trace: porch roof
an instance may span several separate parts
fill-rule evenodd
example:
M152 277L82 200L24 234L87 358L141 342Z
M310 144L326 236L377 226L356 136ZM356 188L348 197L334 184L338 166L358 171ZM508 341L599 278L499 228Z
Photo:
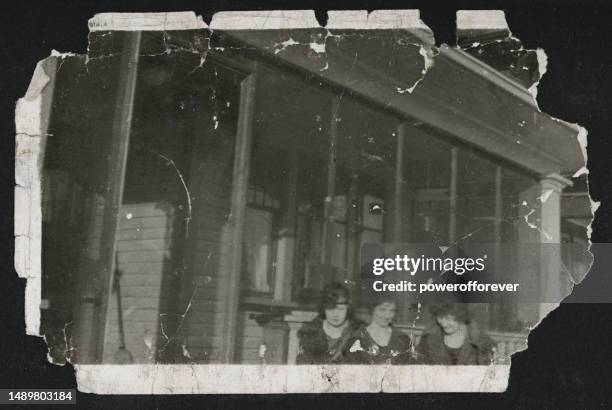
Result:
M348 92L402 119L430 125L446 135L539 175L555 174L572 175L586 164L577 138L578 130L575 126L556 119L540 111L528 89L459 49L444 45L438 48L409 30L330 30L313 28L284 30L230 30L222 33L232 40L264 53L262 57L282 66L308 74L336 88L341 92ZM428 64L424 55L430 55Z

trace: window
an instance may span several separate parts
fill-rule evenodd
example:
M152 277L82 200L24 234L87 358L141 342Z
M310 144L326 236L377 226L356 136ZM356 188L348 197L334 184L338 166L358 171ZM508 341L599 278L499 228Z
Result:
M280 206L279 200L273 198L260 189L250 187L247 196L247 205L245 216L243 241L244 245L244 268L248 289L257 292L271 292L273 288L274 270L274 260L276 243L274 230L275 226L275 217Z

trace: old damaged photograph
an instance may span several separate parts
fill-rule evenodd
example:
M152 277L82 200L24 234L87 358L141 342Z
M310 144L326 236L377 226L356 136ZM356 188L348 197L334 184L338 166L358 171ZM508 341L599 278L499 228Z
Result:
M592 218L586 175L586 130L540 112L535 99L537 85L547 68L545 51L527 49L511 34L502 11L460 11L457 15L457 45L435 45L435 34L420 20L418 10L329 12L327 25L322 28L311 11L219 12L208 25L193 13L101 14L91 19L87 54L56 54L41 62L21 106L22 120L37 123L37 131L18 134L18 157L27 173L25 206L15 208L30 230L39 229L40 258L36 258L36 239L18 238L30 277L28 330L46 337L51 363L75 365L88 391L156 391L191 378L191 391L351 391L504 390L512 354L527 347L527 334L580 282L591 262L588 228ZM504 283L519 283L531 296L506 292L497 299L466 298L455 292L445 300L385 290L364 296L362 250L366 244L424 244L444 254L449 248L460 254L474 244L487 244L505 260ZM468 283L486 282L486 273L450 275ZM462 370L477 375L475 381L460 377ZM443 268L428 283L450 273Z

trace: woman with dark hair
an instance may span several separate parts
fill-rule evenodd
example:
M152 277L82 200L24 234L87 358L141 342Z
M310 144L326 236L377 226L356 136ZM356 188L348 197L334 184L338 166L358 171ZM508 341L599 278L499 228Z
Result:
M357 330L348 344L348 348L344 355L345 363L356 364L409 364L412 360L412 344L410 338L392 325L397 311L397 305L394 299L382 295L379 299L370 304L371 319L369 324Z
M319 305L319 314L314 320L306 324L298 331L299 347L297 358L297 364L322 364L341 361L344 348L353 333L360 325L353 316L353 312L351 307L349 290L343 284L335 282L328 285L324 288Z
M433 326L424 333L417 347L417 359L420 364L443 365L487 365L493 363L495 352L495 343L485 334L480 331L475 321L473 321L467 305L455 303L431 305L430 310L435 322Z

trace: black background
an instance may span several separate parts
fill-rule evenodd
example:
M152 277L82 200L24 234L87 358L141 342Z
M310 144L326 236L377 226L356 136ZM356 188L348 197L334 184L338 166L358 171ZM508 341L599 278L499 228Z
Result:
M18 0L4 3L1 13L0 59L3 74L0 80L2 112L0 177L3 205L1 209L2 257L0 326L0 388L76 388L72 366L58 367L47 363L45 343L42 338L24 336L23 297L25 281L17 278L13 268L14 104L25 93L37 61L49 55L52 48L62 52L87 53L87 20L98 12L194 11L208 22L215 11L267 9L315 9L319 20L324 23L326 9L421 9L421 17L434 32L437 44L455 44L455 11L462 9L504 9L512 33L521 39L526 48L544 48L549 58L548 71L537 89L540 108L555 117L580 124L588 129L589 179L592 199L601 202L593 228L592 242L612 242L611 209L610 205L612 158L612 108L610 104L612 76L612 2L587 0L515 1L340 1L316 2L211 0L154 2L149 1L36 1ZM441 408L461 406L476 408L506 407L519 408L610 408L612 396L612 304L565 304L549 315L529 336L529 349L514 356L508 391L504 394L446 394L292 395L252 396L99 396L78 393L77 404L89 408L166 408L193 406L212 408L246 406L288 408L331 406L338 408ZM598 258L589 276L574 292L585 292L602 287L612 265Z

